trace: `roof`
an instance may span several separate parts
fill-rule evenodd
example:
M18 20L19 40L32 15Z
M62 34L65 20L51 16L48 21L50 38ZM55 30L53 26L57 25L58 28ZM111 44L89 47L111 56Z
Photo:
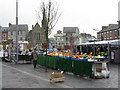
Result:
M26 24L19 24L18 26L18 30L28 30L28 25ZM17 26L12 24L9 28L11 29L9 30L16 30L17 27L15 27Z
M108 28L102 30L97 33L102 32L113 30L118 29L118 24L109 24Z
M63 33L76 33L76 30L79 30L78 27L63 27Z
M81 45L85 45L96 44L107 44L116 45L120 45L120 40L110 40L106 41L103 41L91 42L79 44Z
M61 34L55 34L54 37L62 37L66 35L65 33Z
M9 28L10 27L1 27L0 31L4 32L8 32Z

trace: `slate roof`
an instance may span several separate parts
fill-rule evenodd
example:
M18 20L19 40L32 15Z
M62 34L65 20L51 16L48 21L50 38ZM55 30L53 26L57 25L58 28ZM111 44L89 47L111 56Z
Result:
M18 26L18 30L28 30L28 25L26 24L19 24ZM13 23L10 27L9 26L10 30L16 30L16 25L13 25Z
M78 27L63 27L63 33L70 33L68 32L73 33L77 32L75 31L78 30Z
M66 35L67 34L64 33L60 34L55 34L54 37L62 37Z
M8 32L9 28L10 27L1 27L0 31L3 32Z
M104 29L98 32L101 32L99 33L112 30L118 29L118 24L109 24L108 28Z

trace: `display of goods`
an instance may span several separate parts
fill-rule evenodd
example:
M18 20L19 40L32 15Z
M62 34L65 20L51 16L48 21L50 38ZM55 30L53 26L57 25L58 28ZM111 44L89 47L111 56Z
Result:
M98 76L95 76L96 79L101 79L105 77L102 75Z
M96 67L96 72L101 72L102 71L102 67Z
M89 56L87 53L85 53L81 55L80 52L78 52L74 53L70 50L66 51L56 51L58 52L54 51L49 51L47 54L47 55L54 56L66 57L70 57L74 59L93 59L94 58L93 53L94 52L90 52ZM100 62L102 59L107 59L107 56L102 56L104 55L108 55L104 52L100 52L100 55L94 57L97 59L99 59Z
M50 77L55 78L59 78L64 76L60 73L54 73L50 75L52 76Z
M103 56L97 55L99 56L94 57L99 59L100 58L104 58L104 56Z
M81 54L78 52L76 52L76 55Z
M100 56L107 56L107 53L103 52L100 52Z

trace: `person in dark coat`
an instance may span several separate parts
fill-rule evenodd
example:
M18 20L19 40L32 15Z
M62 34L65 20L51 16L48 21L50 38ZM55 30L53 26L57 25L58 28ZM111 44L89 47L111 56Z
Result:
M36 50L35 48L32 54L33 60L33 65L35 69L37 64L38 55L36 51Z

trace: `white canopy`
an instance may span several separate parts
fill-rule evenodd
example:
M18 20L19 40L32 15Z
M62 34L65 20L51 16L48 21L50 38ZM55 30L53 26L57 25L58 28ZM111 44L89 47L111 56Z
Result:
M97 44L107 44L116 45L120 45L120 40L111 40L107 41L103 41L91 42L83 43L79 45L84 45Z

